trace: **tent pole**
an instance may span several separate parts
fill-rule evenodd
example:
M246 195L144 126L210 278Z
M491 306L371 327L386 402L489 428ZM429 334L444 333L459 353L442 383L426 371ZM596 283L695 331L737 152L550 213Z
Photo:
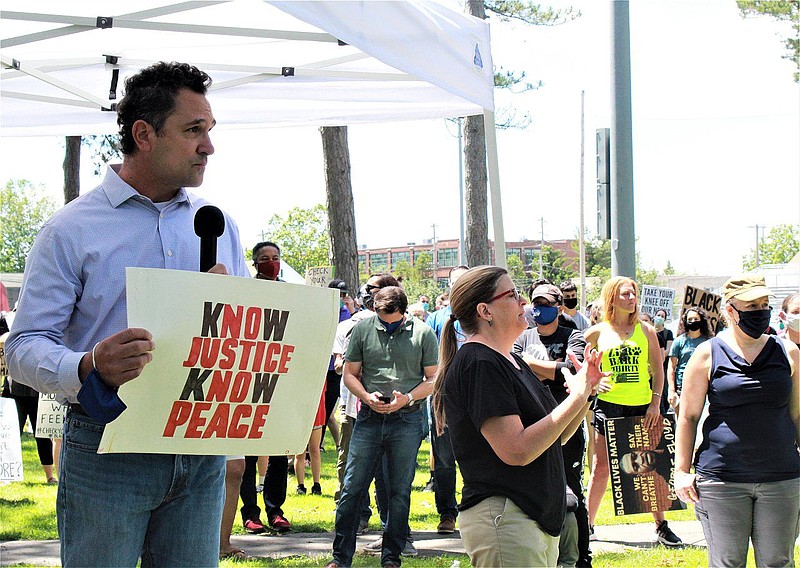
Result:
M484 126L489 184L492 221L494 236L495 265L507 269L507 264L502 211L496 132L494 112L484 108Z

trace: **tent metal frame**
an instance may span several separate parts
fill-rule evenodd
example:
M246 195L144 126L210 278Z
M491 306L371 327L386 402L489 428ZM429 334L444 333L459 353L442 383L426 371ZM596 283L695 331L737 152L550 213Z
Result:
M225 3L229 0L195 0L166 5L157 8L113 16L85 17L15 11L0 11L0 19L65 24L61 27L0 40L0 49L89 31L113 27L118 28L283 40L335 43L343 43L328 33L290 31L149 21L147 19ZM0 64L4 69L1 76L4 81L25 74L78 98L48 96L1 89L0 96L26 100L97 109L103 111L113 110L114 104L111 99L105 100L77 86L51 76L52 71L104 63L112 70L123 66L156 63L137 59L130 60L111 54L104 54L96 58L34 60L22 61L0 54ZM213 64L190 62L204 69L244 72L246 76L212 85L212 90L219 90L262 81L266 78L286 75L330 77L352 80L415 81L419 79L404 73L368 73L328 69L336 64L370 57L362 52L357 54L314 62L289 68ZM484 108L483 112L491 212L495 250L495 264L502 267L507 266L503 226L495 118L493 110Z

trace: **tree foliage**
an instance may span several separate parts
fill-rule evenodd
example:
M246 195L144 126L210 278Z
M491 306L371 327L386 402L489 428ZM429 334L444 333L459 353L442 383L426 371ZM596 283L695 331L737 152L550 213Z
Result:
M546 244L542 249L543 257L543 276L557 285L573 278L578 275L573 268L568 265L565 255L560 251Z
M56 204L52 199L44 194L44 190L26 180L9 180L4 189L0 190L0 217L2 221L0 228L0 272L11 273L18 273L24 271L26 259L39 230L44 223L56 211Z
M562 10L558 10L532 2L516 0L495 0L484 2L485 10L497 15L501 21L507 22L513 20L517 20L532 25L554 26L569 22L581 16L580 11L570 7Z
M517 288L524 290L529 283L530 279L526 274L524 265L519 255L508 253L506 261L509 274Z
M796 69L793 74L795 82L800 82L800 0L737 0L737 5L743 17L767 15L777 20L792 22L792 35L783 39L787 52L782 57L794 62Z
M588 287L586 297L589 302L599 297L602 285L611 278L611 255L610 240L596 238L585 241L586 275L593 279L594 284ZM636 275L635 281L640 285L656 285L658 276L658 272L654 269L646 270L641 265L639 254L637 252L635 261Z
M767 236L758 243L758 264L783 264L789 262L800 250L800 225L780 224L771 228ZM752 249L743 259L743 270L748 271L757 269L755 249Z
M408 297L409 304L415 303L420 295L426 295L430 298L432 307L434 300L442 293L442 289L432 277L433 269L433 258L430 252L425 251L418 254L413 267L408 261L401 261L394 264L391 271L394 276L401 279L402 286Z
M322 203L308 209L297 207L291 209L285 218L276 214L269 219L265 235L265 240L273 241L281 248L281 260L287 263L302 275L310 267L330 265L328 222L326 209Z
M100 175L104 169L105 165L112 161L122 159L121 144L119 135L91 135L82 137L82 144L90 150L91 154L94 175Z

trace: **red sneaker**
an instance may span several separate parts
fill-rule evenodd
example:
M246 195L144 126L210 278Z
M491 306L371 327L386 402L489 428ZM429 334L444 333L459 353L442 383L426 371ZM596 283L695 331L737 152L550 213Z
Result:
M279 532L287 532L291 530L291 523L281 515L275 515L272 517L270 517L269 522L270 527Z
M246 531L251 534L260 534L265 532L266 530L262 523L259 519L248 519L244 521L243 525Z

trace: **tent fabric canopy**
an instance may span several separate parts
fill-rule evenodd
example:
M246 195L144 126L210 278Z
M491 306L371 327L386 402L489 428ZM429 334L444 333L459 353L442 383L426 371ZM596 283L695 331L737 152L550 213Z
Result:
M116 132L113 104L121 97L125 77L159 60L191 62L210 74L214 81L209 97L220 127L253 127L303 125L340 125L367 122L421 119L474 115L493 108L493 76L488 23L433 2L403 1L307 1L215 0L172 3L155 0L136 1L137 12L126 12L132 4L117 1L87 0L72 3L44 0L5 0L0 55L2 63L0 124L3 135L78 135Z
M124 78L157 61L190 62L210 74L214 82L208 96L219 128L253 128L301 125L334 126L362 123L484 115L496 263L506 265L493 109L494 78L488 23L431 1L413 0L276 1L256 0L136 0L136 11L129 13L131 3L118 0L4 0L0 18L3 36L0 40L0 134L7 136L116 134L115 103L122 95Z

